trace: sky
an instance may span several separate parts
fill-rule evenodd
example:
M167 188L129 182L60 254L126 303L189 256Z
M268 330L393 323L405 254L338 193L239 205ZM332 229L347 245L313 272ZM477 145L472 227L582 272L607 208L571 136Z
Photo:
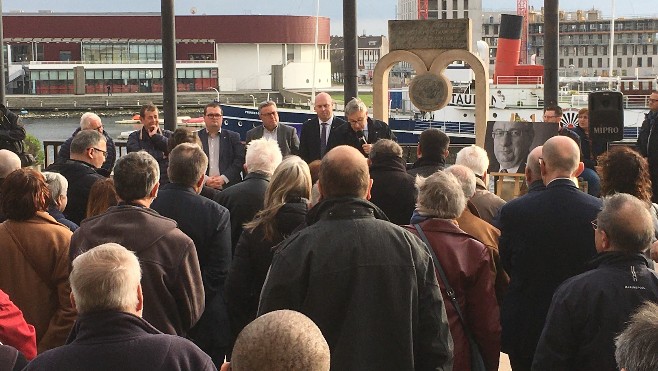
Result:
M309 0L174 0L176 15L189 15L194 10L198 14L262 14L291 15L315 15L317 1ZM113 0L109 1L87 0L0 0L3 12L8 13L13 11L34 12L41 10L50 10L54 12L160 12L161 0ZM395 19L397 0L357 0L357 30L358 34L379 35L387 33L387 19ZM592 0L563 0L560 9L568 11L580 9L586 10L595 6L602 11L604 15L609 17L612 13L612 3L616 4L616 16L658 16L658 10L646 10L655 8L655 0L612 0L608 1ZM342 35L342 8L340 0L320 1L319 15L331 18L331 35ZM482 0L483 8L487 10L512 10L516 8L516 0ZM529 4L538 10L543 6L543 0L528 0Z

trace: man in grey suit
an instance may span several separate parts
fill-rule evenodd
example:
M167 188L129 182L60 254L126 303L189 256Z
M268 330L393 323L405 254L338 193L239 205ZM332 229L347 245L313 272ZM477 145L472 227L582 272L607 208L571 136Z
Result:
M299 153L299 144L300 142L295 129L293 127L279 123L279 118L276 103L272 101L266 101L259 104L259 115L263 125L254 128L248 131L246 135L246 141L247 145L251 140L262 138L276 140L279 145L281 152L284 157L291 154L296 155Z

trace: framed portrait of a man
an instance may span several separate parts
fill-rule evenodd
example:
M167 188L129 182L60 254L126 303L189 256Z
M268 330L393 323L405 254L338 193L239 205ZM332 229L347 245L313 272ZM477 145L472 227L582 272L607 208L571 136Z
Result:
M488 154L490 163L488 172L520 173L524 173L528 153L537 146L542 145L547 139L558 134L558 125L553 123L513 121L489 121L487 125L487 130L485 142L485 149Z

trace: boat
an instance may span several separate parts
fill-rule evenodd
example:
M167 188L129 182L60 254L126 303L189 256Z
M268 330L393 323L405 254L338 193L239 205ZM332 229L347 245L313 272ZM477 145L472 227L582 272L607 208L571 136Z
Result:
M518 65L521 29L517 29L518 39L499 37L494 77L489 83L490 98L487 103L490 107L488 121L504 120L541 121L543 117L544 97L543 65ZM463 80L457 82L453 81L453 93L450 103L442 109L431 112L423 112L414 107L409 97L408 87L389 90L389 125L400 144L417 144L420 133L429 128L437 128L443 131L450 137L453 144L475 144L475 94L470 92L473 82L464 84ZM562 124L570 128L577 126L577 114L580 109L588 106L588 97L590 92L606 90L610 87L623 93L624 121L624 141L632 141L636 139L648 108L648 101L651 91L658 88L658 81L655 77L647 79L597 76L599 77L561 77L558 82L559 87L557 104L563 109ZM222 104L226 129L237 131L244 140L246 131L261 124L256 108ZM280 122L296 127L299 134L302 122L316 116L309 106L308 110L279 109ZM478 53L488 59L488 47L484 41L478 41ZM522 27L520 22L514 27Z

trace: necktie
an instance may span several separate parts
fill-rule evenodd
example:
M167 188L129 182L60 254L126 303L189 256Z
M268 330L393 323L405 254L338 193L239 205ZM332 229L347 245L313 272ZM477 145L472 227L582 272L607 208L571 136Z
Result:
M321 156L324 156L326 150L327 140L327 127L328 123L324 122L320 124L322 125L321 133L320 144Z
M499 172L504 173L508 173L507 169L503 169Z

